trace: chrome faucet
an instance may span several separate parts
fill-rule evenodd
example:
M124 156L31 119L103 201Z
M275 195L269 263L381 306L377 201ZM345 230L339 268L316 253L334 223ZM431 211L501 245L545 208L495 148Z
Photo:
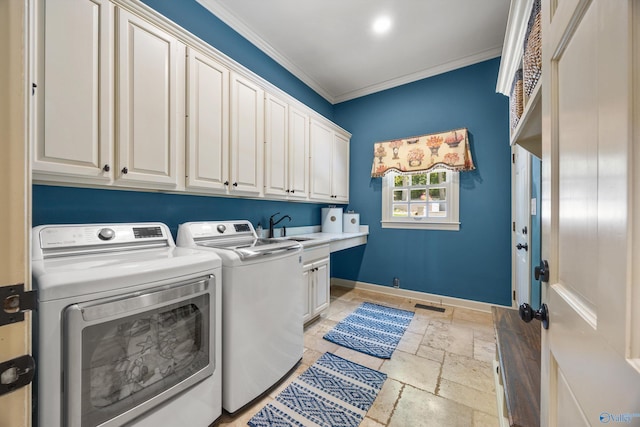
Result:
M269 228L268 237L273 239L274 235L274 226L276 225L286 218L288 218L290 222L292 218L288 215L286 215L282 216L279 220L275 221L274 222L274 217L279 214L281 213L277 211L277 213L271 216L269 220Z

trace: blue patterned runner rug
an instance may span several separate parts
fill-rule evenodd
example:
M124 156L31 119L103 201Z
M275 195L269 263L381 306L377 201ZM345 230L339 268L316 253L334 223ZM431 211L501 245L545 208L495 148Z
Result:
M381 358L389 359L398 344L414 315L411 311L402 310L364 302L352 313L338 324L330 331L324 335L324 339L354 350Z
M268 404L257 413L247 424L252 427L283 426L292 426L355 427L359 425L378 394L387 376L380 372L349 361L329 353L325 353L276 397L275 401Z

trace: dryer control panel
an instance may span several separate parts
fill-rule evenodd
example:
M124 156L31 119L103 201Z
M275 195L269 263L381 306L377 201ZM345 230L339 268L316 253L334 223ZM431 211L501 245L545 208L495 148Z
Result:
M136 223L132 224L99 224L77 225L51 225L35 227L33 231L33 259L41 259L51 255L72 255L74 251L89 252L99 252L119 248L135 249L137 247L146 248L150 246L175 246L173 239L167 226L161 223Z

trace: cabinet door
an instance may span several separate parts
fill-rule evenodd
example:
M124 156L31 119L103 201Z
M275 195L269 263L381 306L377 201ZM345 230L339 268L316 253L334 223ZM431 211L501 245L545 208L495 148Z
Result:
M246 193L254 195L261 195L263 191L264 113L264 91L252 82L232 72L231 77L231 105L230 154L231 158L230 175L230 193Z
M318 263L314 263L314 282L314 300L313 313L315 314L329 307L330 301L330 281L329 260L327 259Z
M185 46L174 37L143 20L121 9L118 9L118 112L118 125L119 131L117 143L119 164L116 174L117 182L126 186L128 182L147 183L162 187L176 187L178 183L177 170L177 147L180 142L184 143L184 134L178 130L183 128L179 112L184 112L184 88Z
M309 115L290 106L289 109L289 149L288 154L289 198L303 199L307 199L309 195Z
M265 194L275 196L282 198L286 198L290 191L289 185L288 168L288 145L289 141L288 134L289 119L287 103L267 93L265 99Z
M311 304L311 299L313 287L313 275L310 271L312 266L303 266L303 286L302 299L301 303L303 308L303 323L308 321L312 317Z
M37 93L39 124L34 150L33 165L34 177L37 181L42 172L50 181L52 174L56 176L53 180L108 183L112 178L113 158L113 7L109 1L93 0L48 0L42 8L44 19L42 38L38 40L38 65L39 85Z
M320 200L333 201L331 185L332 151L333 143L333 131L319 122L312 119L310 122L310 173L311 177L310 188L310 198Z
M226 192L227 187L224 183L229 180L229 159L228 142L229 130L228 121L229 99L229 70L225 67L209 57L189 48L188 57L188 70L187 91L188 95L187 126L187 172L186 183L187 187L210 190L216 192Z
M336 201L348 203L349 197L349 140L340 134L335 134L333 142L334 143L332 153L332 172L331 176L332 182L332 193Z

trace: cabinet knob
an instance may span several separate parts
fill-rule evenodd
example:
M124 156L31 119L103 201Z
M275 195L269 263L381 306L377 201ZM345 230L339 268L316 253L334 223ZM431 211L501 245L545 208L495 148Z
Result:
M237 181L236 183L235 181L232 185L235 187L239 186L238 185Z
M229 181L225 181L223 184L226 186L230 185L229 184Z
M516 246L516 247L518 250L525 249L523 250L528 251L528 245L527 243L523 244L518 243Z
M295 190L291 190L291 193L295 193Z
M107 164L105 164L102 169L105 172L109 172L110 170L110 166Z
M291 191L287 189L286 192L286 193L290 193Z
M129 168L125 167L120 171L124 174L128 174L128 169Z

